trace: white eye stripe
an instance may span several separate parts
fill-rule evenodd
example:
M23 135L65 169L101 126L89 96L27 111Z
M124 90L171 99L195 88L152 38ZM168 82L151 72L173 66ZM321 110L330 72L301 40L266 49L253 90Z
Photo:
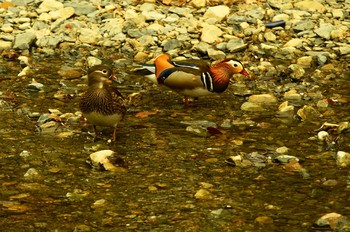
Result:
M225 62L229 64L233 67L237 67L241 66L241 63L237 61L233 60L229 60L231 61Z
M94 72L99 73L104 74L104 75L108 73L108 70L104 69L102 70L97 70Z

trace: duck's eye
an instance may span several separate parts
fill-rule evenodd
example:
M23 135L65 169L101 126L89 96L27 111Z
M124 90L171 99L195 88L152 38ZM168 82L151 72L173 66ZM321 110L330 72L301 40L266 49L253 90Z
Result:
M108 70L104 69L102 71L103 74L107 74Z

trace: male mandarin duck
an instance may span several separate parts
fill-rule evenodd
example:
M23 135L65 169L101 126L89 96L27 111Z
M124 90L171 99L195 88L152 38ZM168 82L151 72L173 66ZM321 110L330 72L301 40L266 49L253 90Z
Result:
M107 65L102 64L100 65L96 65L88 69L88 88L82 97L80 103L80 108L83 114L88 121L94 126L95 133L97 136L97 131L96 126L114 127L112 138L114 142L116 139L116 129L118 124L123 118L126 112L125 102L123 97L117 89L110 86L111 82L115 77L111 68Z
M154 62L155 70L154 69L155 75L148 75L147 77L153 82L157 84L164 85L175 91L185 95L185 105L188 106L188 97L198 97L207 95L213 93L221 93L226 90L233 74L242 74L248 77L250 77L243 65L240 61L232 59L227 59L210 66L206 61L192 59L177 61L172 61L167 53L156 58ZM150 66L145 67L150 70Z

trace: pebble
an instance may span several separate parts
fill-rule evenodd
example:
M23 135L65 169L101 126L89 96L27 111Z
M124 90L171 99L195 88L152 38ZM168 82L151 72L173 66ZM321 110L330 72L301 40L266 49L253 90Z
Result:
M350 226L350 222L349 218L338 213L334 212L330 213L328 213L319 218L313 225L313 228L316 229L322 229L320 230L330 229L333 231L348 231L348 230Z
M297 161L298 163L299 161L299 159L297 157L289 155L280 155L274 158L275 163L276 162L281 163L288 163L292 161L293 160Z
M277 102L277 98L271 94L256 94L258 95L253 95L249 96L248 101L253 103L266 104L270 104L275 103Z
M213 195L206 189L201 189L197 191L194 196L197 199L204 200L213 199Z
M219 22L223 20L226 16L227 17L230 12L230 8L228 6L222 5L217 6L209 7L205 13L204 12L203 18L214 18L218 20Z
M241 105L240 109L243 111L256 112L260 112L265 110L260 104L252 102L245 102Z
M340 167L346 167L350 166L350 153L342 151L338 151L336 155L336 164Z
M110 150L100 150L90 154L89 158L88 163L92 164L93 167L100 169L102 166L103 170L105 170L115 172L126 172L126 170L124 167L120 167L119 164L124 165L124 163L121 159L114 151ZM116 160L119 162L112 162ZM116 163L117 164L119 165L117 167Z
M29 168L25 174L24 173L24 178L27 179L34 179L38 177L39 175L39 171L38 173L37 169L33 168Z
M31 83L27 85L27 89L35 91L39 91L43 89L44 85L41 83L39 83L34 80L33 79L32 83Z

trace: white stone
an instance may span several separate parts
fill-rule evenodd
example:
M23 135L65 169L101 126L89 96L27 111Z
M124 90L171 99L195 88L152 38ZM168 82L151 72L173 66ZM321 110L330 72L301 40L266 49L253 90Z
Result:
M302 97L295 89L292 89L287 92L285 92L283 97L285 98L283 99L294 101L299 101L303 98Z
M214 18L218 20L219 21L223 20L226 16L227 17L230 12L230 8L228 6L222 5L218 5L220 6L209 7L208 9L203 16L203 18Z
M264 35L264 37L266 41L270 41L271 42L276 41L276 36L273 32L269 31L268 33L267 31Z
M60 17L66 19L67 19L73 16L75 12L75 9L72 7L64 7L66 8L62 8L57 11L57 12L59 16Z
M303 39L295 38L293 38L283 45L283 47L293 47L298 48L302 47Z
M8 49L12 47L12 42L8 41L6 41L0 40L0 50L4 50Z
M317 1L307 0L305 1L301 1L294 4L295 7L303 10L310 11L312 12L317 11L321 13L325 12L326 11L326 7L324 6L319 2Z
M338 166L343 167L348 167L350 164L350 153L342 151L338 151L336 155L336 162Z
M297 59L297 64L304 68L308 68L311 67L312 63L312 56L304 56Z
M194 7L199 8L205 7L206 5L206 1L208 0L192 0L191 3Z
M61 2L54 0L44 0L39 6L39 7L38 11L41 12L46 12L58 10L64 7L64 6Z
M39 21L43 21L50 22L52 20L52 16L48 13L43 13L39 15L38 20Z
M204 27L203 28L202 30L201 41L209 43L213 43L217 40L218 40L221 35L223 34L222 30L217 27L218 26L212 25L208 25Z
M277 102L277 98L274 96L270 94L255 94L257 95L253 95L249 96L248 101L250 102L264 104L268 104L275 103Z
M6 33L11 33L13 31L13 27L9 24L3 24L1 28L1 32L2 31Z
M80 28L79 33L80 31L79 40L83 43L84 43L96 45L99 41L102 36L101 37L100 33L94 30L86 28Z
M344 20L344 14L343 9L332 9L332 14L334 18L337 18L342 20L343 18Z
M241 105L240 109L243 111L256 112L260 111L264 111L264 108L261 107L260 104L259 104L252 102L245 102Z

